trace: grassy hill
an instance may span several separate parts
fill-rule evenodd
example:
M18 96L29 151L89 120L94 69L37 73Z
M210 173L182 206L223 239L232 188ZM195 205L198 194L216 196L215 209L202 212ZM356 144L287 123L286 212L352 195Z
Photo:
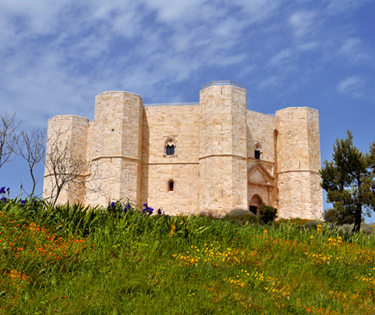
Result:
M144 212L116 203L106 209L83 209L79 206L50 208L41 201L29 200L24 203L17 199L0 201L0 314L360 314L374 314L375 278L375 236L361 233L351 236L334 227L327 225L301 225L286 221L272 225L246 224L242 226L225 220L216 220L205 217L182 216L172 217L156 213L148 207Z

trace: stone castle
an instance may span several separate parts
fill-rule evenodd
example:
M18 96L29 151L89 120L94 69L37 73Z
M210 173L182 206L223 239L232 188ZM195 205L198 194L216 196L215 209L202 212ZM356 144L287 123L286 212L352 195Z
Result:
M95 98L95 120L90 122L87 118L76 116L56 116L50 119L48 126L49 139L47 151L51 141L53 130L66 130L65 141L70 143L71 156L89 162L91 168L95 167L98 176L92 176L89 186L96 189L70 187L63 190L59 198L59 203L79 201L86 204L107 206L109 202L123 199L137 205L148 204L169 214L189 214L210 213L219 217L234 209L246 209L255 213L258 207L263 204L278 208L278 216L284 218L296 217L310 219L321 219L323 210L323 204L319 170L321 166L318 111L307 107L294 107L278 110L274 116L246 110L246 91L240 84L230 81L217 81L206 85L200 92L200 102L196 104L185 104L144 106L141 96L127 92L104 92ZM46 169L44 183L44 197L49 197L52 187L52 176ZM94 171L89 169L83 176L89 176Z

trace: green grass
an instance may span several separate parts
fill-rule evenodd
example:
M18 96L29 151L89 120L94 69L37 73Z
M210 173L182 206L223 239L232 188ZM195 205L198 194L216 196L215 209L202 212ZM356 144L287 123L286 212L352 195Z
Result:
M361 233L353 236L345 234L339 229L324 225L307 227L289 222L278 223L273 225L246 224L242 226L225 220L216 220L205 217L150 215L131 209L125 214L118 203L116 211L82 208L78 206L50 208L41 202L28 201L22 207L19 200L12 200L0 205L0 313L7 314L374 314L375 276L375 236Z

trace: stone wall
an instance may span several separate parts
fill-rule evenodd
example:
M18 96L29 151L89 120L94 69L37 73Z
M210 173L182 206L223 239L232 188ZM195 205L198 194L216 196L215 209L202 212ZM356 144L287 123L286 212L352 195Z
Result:
M233 86L211 86L200 91L201 116L200 123L200 154L199 158L200 174L200 211L211 212L218 216L222 216L231 210L236 208L247 209L247 187L246 164L247 151L246 130L246 91L241 88Z
M92 133L92 151L91 156L92 168L91 191L87 192L87 200L94 204L105 205L114 200L127 199L134 204L140 204L141 178L140 174L142 153L142 132L143 102L140 96L127 92L104 92L96 97L95 112L95 118Z
M199 211L199 192L198 188L199 176L198 156L199 152L199 125L200 105L188 105L172 106L166 105L164 106L145 106L143 119L142 176L142 199L141 203L147 203L156 208L162 208L165 212L170 214L187 213L197 214ZM166 156L165 147L165 143L170 138L174 138L176 146L174 155ZM174 191L168 191L168 181L174 180Z
M287 108L276 112L278 133L277 144L277 171L279 195L279 211L280 217L297 217L311 219L321 219L323 206L322 195L322 191L320 187L320 177L319 173L320 165L319 119L317 110L305 107L298 108Z
M89 120L83 117L70 115L58 115L48 120L47 147L46 151L47 153L44 180L44 186L43 197L48 198L57 193L56 181L54 177L54 171L61 180L63 171L67 173L71 172L68 163L70 159L85 161L87 160L87 153L86 151ZM67 201L72 202L76 200L84 203L84 189L83 182L87 174L86 169L80 168L84 172L75 175L80 175L74 181L69 183L70 186L63 190L59 196L58 202L63 203ZM51 167L53 163L61 165L52 172ZM60 159L61 163L56 160Z

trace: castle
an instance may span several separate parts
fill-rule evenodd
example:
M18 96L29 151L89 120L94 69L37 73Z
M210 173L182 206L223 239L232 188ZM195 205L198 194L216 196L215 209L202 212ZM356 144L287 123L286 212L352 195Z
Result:
M107 206L109 202L123 199L137 205L147 204L161 209L168 214L198 214L204 212L220 216L234 209L247 209L255 213L258 207L263 204L278 208L278 216L284 218L296 217L310 219L321 219L323 210L322 193L319 170L321 166L318 111L307 107L293 107L280 110L273 116L246 109L246 92L242 85L231 81L217 81L204 86L200 93L200 102L196 104L185 104L144 106L141 96L127 92L104 92L96 96L94 122L79 116L56 116L50 119L48 125L49 140L47 144L47 153L53 137L53 130L65 130L64 140L69 145L71 156L89 162L90 168L94 167L98 176L92 176L93 170L88 169L82 178L91 177L89 185L92 189L73 186L65 187L59 197L59 203L79 201L86 204ZM52 174L46 169L44 183L44 197L49 197L53 185Z

